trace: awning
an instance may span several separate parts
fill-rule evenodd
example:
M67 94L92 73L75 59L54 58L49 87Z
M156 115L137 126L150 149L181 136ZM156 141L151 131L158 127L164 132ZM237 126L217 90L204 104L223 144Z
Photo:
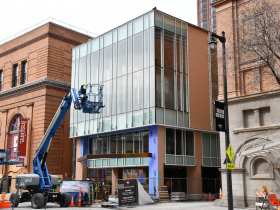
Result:
M152 157L152 153L120 153L116 154L89 154L81 157L76 161L80 162L89 159L99 159L104 158L102 159L117 158L125 158L142 157Z

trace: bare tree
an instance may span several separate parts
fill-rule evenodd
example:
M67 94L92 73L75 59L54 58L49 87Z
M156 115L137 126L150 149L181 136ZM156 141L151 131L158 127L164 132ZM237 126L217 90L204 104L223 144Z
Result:
M280 83L280 6L277 0L252 0L247 3L242 9L239 13L238 30L239 51L241 63L257 63L262 64L268 66L276 80L279 85Z

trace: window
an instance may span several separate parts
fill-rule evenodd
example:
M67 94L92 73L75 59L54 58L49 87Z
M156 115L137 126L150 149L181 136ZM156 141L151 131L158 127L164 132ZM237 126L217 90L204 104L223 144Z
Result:
M259 112L260 118L259 116L260 122L260 126L266 126L271 125L271 120L270 107L263 107L265 108L261 108Z
M200 15L201 17L200 16L201 19L206 18L207 18L207 11L205 10L206 11L202 11Z
M18 154L17 155L18 145L18 139L19 131L20 119L23 118L22 115L18 115L12 122L10 129L10 133L9 150L11 151L10 154L10 158L11 160L15 160Z
M212 7L210 10L211 15L215 14L216 12L216 8Z
M26 78L27 80L26 76L27 72L27 61L23 61L22 63L21 76L21 84L25 84L26 82Z
M207 27L207 20L203 21L201 23L201 28L203 28ZM212 19L211 18L211 20L212 20Z
M3 70L0 70L0 91L2 91L3 79Z
M273 166L271 162L267 157L261 156L256 156L251 160L249 170L250 168L250 179L261 179L259 180L269 179L273 180L274 179L274 175Z
M211 32L216 33L216 26L211 28Z
M212 3L216 2L216 0L210 0L210 3Z
M216 17L212 17L211 20L211 25L216 24Z
M202 146L203 162L203 166L211 166L218 167L221 165L220 160L220 149L219 134L212 134L203 132L202 135Z
M17 85L18 70L18 64L17 64L13 66L13 74L12 87L16 87Z
M207 2L206 1L202 1L200 4L200 9L206 8L207 6Z

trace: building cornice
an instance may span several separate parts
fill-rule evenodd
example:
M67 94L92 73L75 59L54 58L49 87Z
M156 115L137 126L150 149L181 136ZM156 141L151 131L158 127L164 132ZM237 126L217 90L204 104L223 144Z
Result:
M246 128L234 129L233 132L235 134L246 132L260 131L269 130L279 129L280 127L280 125L271 125L269 126L264 126L258 127Z
M0 92L0 100L4 98L9 97L13 95L17 95L33 89L44 86L48 86L57 88L61 89L70 90L71 86L71 84L66 82L63 82L61 81L48 78L45 78L41 79L28 83L15 87Z
M71 44L76 46L81 44L82 43L75 40L59 35L51 32L47 32L39 36L28 41L10 49L5 51L1 53L0 52L0 57L2 57L14 52L32 44L41 40L49 37L52 38L65 42L69 44Z

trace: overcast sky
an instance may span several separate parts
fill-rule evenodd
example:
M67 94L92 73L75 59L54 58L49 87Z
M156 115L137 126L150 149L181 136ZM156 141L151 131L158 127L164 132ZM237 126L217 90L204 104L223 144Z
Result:
M197 25L197 9L196 0L0 0L0 6L1 10L0 15L0 41L1 41L19 32L44 20L51 17L69 24L99 35L116 27L130 20L151 10L155 7L159 10L191 23Z

